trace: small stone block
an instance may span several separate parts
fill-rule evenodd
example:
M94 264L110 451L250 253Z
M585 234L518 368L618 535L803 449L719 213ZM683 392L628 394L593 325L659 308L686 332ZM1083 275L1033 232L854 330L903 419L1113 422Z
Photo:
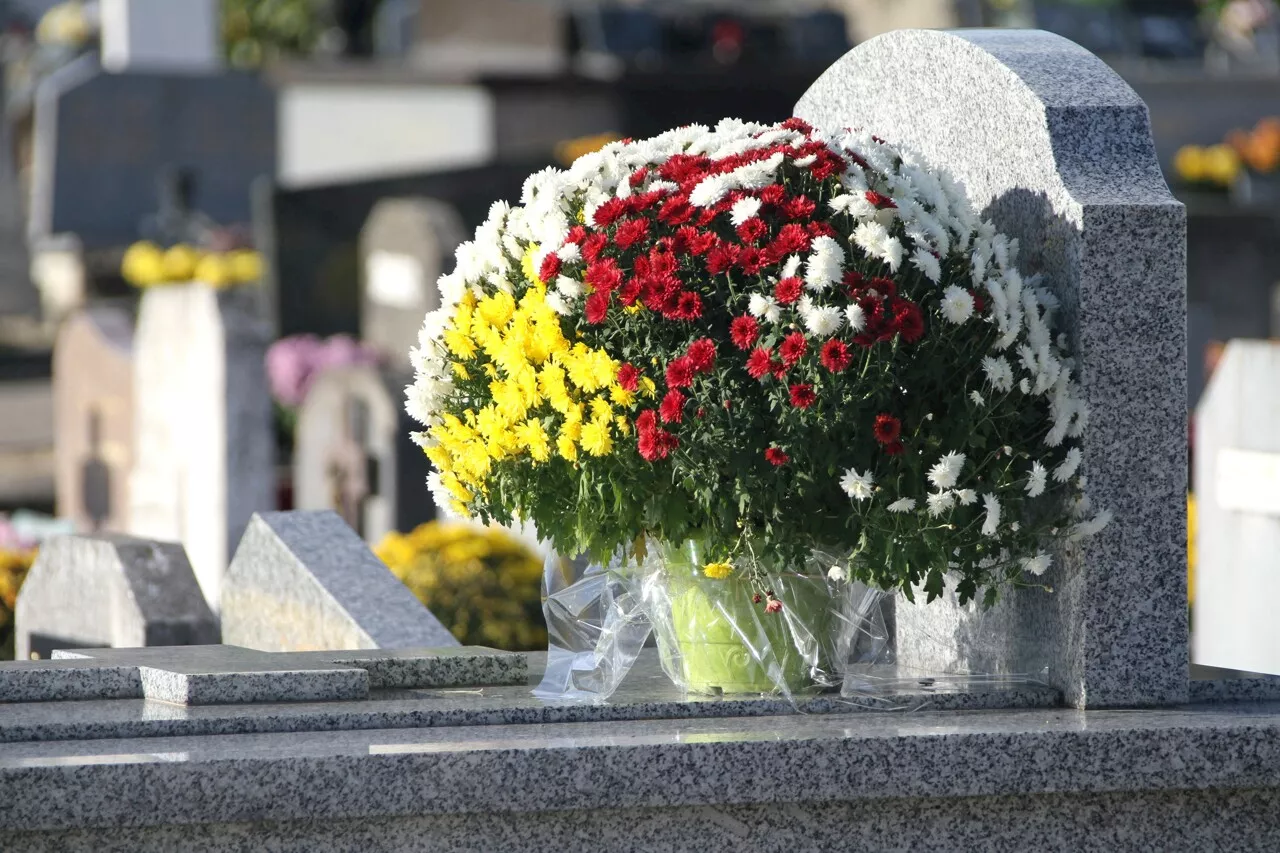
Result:
M363 669L331 667L300 669L275 669L267 671L247 671L229 664L225 669L214 667L167 668L162 669L145 666L139 668L145 697L149 699L185 705L209 705L304 701L334 701L363 699L368 697L369 677Z

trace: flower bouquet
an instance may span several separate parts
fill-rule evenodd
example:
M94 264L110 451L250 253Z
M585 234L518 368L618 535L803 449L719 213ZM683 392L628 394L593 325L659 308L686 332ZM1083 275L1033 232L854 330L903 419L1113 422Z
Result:
M1089 515L1077 442L1089 423L1065 337L1055 331L1058 300L1016 269L1017 243L976 217L963 189L945 172L860 130L828 135L792 118L776 126L724 120L714 130L693 125L647 140L617 142L577 160L567 171L545 170L527 180L519 207L499 202L440 282L442 307L428 315L412 358L417 378L407 390L409 411L425 428L414 435L431 459L436 500L458 514L505 523L528 521L562 554L586 556L629 584L655 627L666 671L689 690L791 690L837 678L867 612L865 590L937 597L951 584L961 601L994 602L1005 586L1039 584L1055 553L1102 528L1107 515Z

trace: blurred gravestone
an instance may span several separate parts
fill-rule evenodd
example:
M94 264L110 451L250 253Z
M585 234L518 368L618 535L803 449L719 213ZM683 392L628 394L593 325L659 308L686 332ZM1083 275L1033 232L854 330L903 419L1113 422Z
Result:
M218 223L248 223L251 217L250 184L258 175L274 175L276 159L276 94L265 81L251 74L177 75L102 72L93 56L85 56L55 71L40 82L36 97L33 165L29 233L37 247L56 234L75 233L85 250L124 245L137 239L139 222L154 211L157 174L165 167L188 169L199 185L194 205Z
M265 651L306 651L335 649L424 648L459 645L457 641L335 513L293 511L256 514L250 522L226 576L221 605L222 642Z
M217 644L219 635L216 620L207 604L181 546L123 536L60 536L43 543L38 557L21 588L15 612L16 656L21 661L34 653L48 659L53 649L85 647L127 647Z
M465 238L464 226L456 210L441 201L425 198L384 199L374 207L362 232L360 249L362 265L361 338L387 355L395 365L407 364L408 349L416 345L423 316L440 305L435 281L452 263L454 250Z
M0 316L13 314L36 315L40 309L39 296L30 279L23 220L23 211L18 180L13 167L13 158L10 153L14 150L9 121L4 119L0 124L0 178ZM0 87L0 115L8 116L5 106L6 87Z
M142 71L176 73L207 73L221 67L218 9L218 0L100 0L102 66L111 71Z
M1280 622L1276 618L1276 603L1280 598L1280 342L1236 340L1229 343L1196 411L1194 490L1197 498L1196 573L1194 613L1193 660L1198 664L1236 670L1280 675Z
M77 531L122 532L128 529L128 479L133 457L133 314L124 307L100 305L78 311L60 326L53 357L54 433L57 509L60 517L73 519Z
M268 336L267 325L260 317L259 295L251 288L218 291L199 283L155 287L145 292L140 303L135 342L134 379L134 445L138 450L129 486L129 526L135 535L183 542L209 604L216 610L221 583L230 556L253 513L275 507L274 437L271 405L264 365Z
M401 386L374 368L363 366L328 370L316 379L299 411L295 435L294 470L294 505L301 510L333 509L367 542L374 545L392 530L407 531L433 518L436 510L424 483L430 468L425 456L408 437L412 429L400 402Z

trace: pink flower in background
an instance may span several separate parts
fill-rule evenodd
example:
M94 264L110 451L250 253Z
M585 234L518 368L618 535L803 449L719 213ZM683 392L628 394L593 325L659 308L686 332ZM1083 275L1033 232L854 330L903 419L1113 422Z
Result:
M324 340L312 335L295 335L278 340L267 350L266 367L272 395L281 406L294 409L301 404L315 379L327 369L360 365L376 366L382 360L377 351L346 335L336 335Z

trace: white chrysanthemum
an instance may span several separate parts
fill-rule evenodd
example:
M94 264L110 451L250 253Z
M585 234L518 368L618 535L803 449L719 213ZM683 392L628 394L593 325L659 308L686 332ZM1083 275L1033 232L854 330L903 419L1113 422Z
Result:
M1031 395L1032 387L1028 379L1024 378L1019 381L1018 385L1019 391L1025 395Z
M983 358L983 367L989 382L997 391L1008 392L1012 390L1013 384L1013 376L1012 369L1008 361L1002 357L988 357Z
M875 216L877 209L865 198L865 190L861 192L838 195L829 201L829 206L835 213L846 213L856 219L869 219Z
M847 578L847 572L842 566L833 566L827 571L827 576L830 581L837 583L844 582Z
M928 514L932 517L939 517L948 511L953 507L955 498L952 492L947 491L928 494L927 503Z
M863 331L866 325L865 318L865 314L861 306L856 303L851 303L845 310L846 316L850 329L855 333Z
M976 492L971 489L961 489L954 492L958 502L965 507L976 503L978 497Z
M1073 543L1085 538L1093 536L1100 532L1109 525L1113 517L1111 511L1102 511L1090 520L1082 522L1074 526L1067 537L1067 541Z
M916 500L911 498L902 498L889 505L887 509L891 512L898 513L907 513L913 511L916 507Z
M780 273L780 278L788 278L796 276L799 271L802 261L800 255L791 255L783 263Z
M545 298L546 305L556 313L562 316L567 316L573 313L574 309L572 305L558 292L549 292Z
M943 456L929 471L927 476L931 484L937 489L949 489L955 486L966 459L964 454L952 451Z
M995 495L988 493L982 495L986 514L980 533L991 538L997 534L1001 519L1002 508L998 499Z
M455 501L454 497L442 483L440 474L434 470L428 474L427 482L428 488L442 516L446 519L454 519L459 517L453 506Z
M794 164L798 167L802 168L806 168L813 165L817 159L816 154L809 154L794 160Z
M713 175L701 180L689 195L689 203L695 207L706 208L719 203L727 195L731 188L729 178L724 175Z
M976 407L985 407L985 400L981 394L976 390L970 392L969 397Z
M806 329L813 335L817 337L829 337L839 331L844 321L844 315L838 307L811 307L808 313L804 315L803 320Z
M861 473L851 468L846 471L841 479L840 484L843 491L855 500L863 501L872 498L874 482L871 472Z
M1034 557L1021 559L1021 568L1025 571L1035 576L1041 576L1047 571L1051 564L1051 559L1050 555L1043 553L1039 553Z
M1038 461L1033 462L1031 471L1025 488L1028 496L1034 498L1040 496L1044 492L1047 479L1047 469Z
M562 275L557 277L555 284L555 288L565 299L577 299L585 293L585 286L580 282L572 278Z
M1068 451L1066 458L1060 465L1056 467L1053 473L1054 479L1060 483L1065 483L1074 475L1082 460L1082 455L1080 451L1077 447L1071 447Z
M575 262L581 259L581 252L578 243L569 242L564 244L556 253L558 258L565 263L570 263Z
M761 203L759 199L747 196L740 199L731 206L730 213L730 220L735 227L741 225L758 214L761 207Z
M955 285L950 285L944 292L941 302L941 310L945 319L951 323L958 325L963 323L972 317L974 310L974 303L971 293Z
M752 293L749 299L748 308L749 313L758 318L773 323L779 322L781 315L781 310L774 297L758 293Z
M824 290L841 279L845 257L844 251L835 239L827 236L819 236L812 241L812 249L806 263L805 280L807 287L816 290Z
M877 222L870 221L859 224L854 231L852 237L853 242L861 248L869 255L878 258L884 254L886 242L890 239L888 230Z
M921 246L912 251L911 263L925 275L931 282L938 283L941 279L942 272L939 260L932 252Z

